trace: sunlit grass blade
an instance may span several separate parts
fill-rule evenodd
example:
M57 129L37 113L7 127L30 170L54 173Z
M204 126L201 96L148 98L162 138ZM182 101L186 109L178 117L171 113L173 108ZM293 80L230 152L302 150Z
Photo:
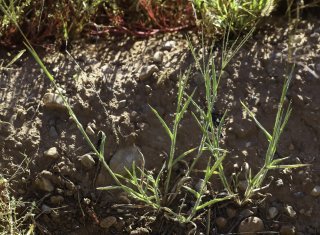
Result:
M235 197L235 195L230 195L226 196L222 198L216 198L208 201L196 207L196 209L197 211L205 208L214 204L224 201L231 199Z
M257 126L261 129L267 138L268 141L270 142L272 140L272 136L263 126L256 118L254 114L255 113L252 113L246 105L241 101L240 101L245 110L255 122Z
M149 106L160 122L164 128L166 132L169 136L169 137L172 141L173 138L173 135L170 129L166 123L156 110L149 105Z

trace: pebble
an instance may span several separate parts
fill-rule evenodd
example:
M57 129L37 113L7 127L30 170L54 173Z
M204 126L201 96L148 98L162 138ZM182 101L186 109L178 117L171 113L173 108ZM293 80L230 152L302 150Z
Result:
M64 199L64 197L60 195L56 195L58 196L52 196L50 197L50 201L52 204L59 205L59 204L63 203Z
M56 147L52 147L50 148L46 151L44 152L44 156L47 157L54 159L57 159L58 157L58 152Z
M7 136L14 131L14 129L11 123L2 121L0 119L0 134L6 136Z
M320 63L319 63L315 65L315 70L318 72L320 72Z
M268 218L272 219L276 217L277 216L279 212L277 208L275 207L270 207L268 210Z
M229 218L234 218L236 216L237 212L237 210L236 209L232 207L228 207L226 211L227 214Z
M122 174L126 173L125 167L126 168L131 171L133 162L135 162L136 167L137 166L141 166L144 161L143 155L142 154L138 147L137 148L134 144L133 146L120 149L114 154L110 161L110 167L114 173Z
M320 186L315 186L312 190L310 194L315 197L316 197L320 196Z
M159 70L157 66L153 64L154 65L143 66L140 70L139 79L141 80L145 80L151 77L153 73L158 72Z
M36 178L35 183L36 187L43 191L50 192L52 192L54 189L54 187L50 180L47 179L42 176L38 176L40 177Z
M238 233L243 234L241 233L248 235L254 235L259 232L261 232L264 230L264 226L263 222L260 218L251 216L245 219L241 222L238 228Z
M217 217L215 221L219 229L223 229L227 224L227 219L226 219L223 217Z
M296 234L296 230L294 226L292 225L283 225L280 229L280 235L294 235Z
M117 222L117 219L113 216L109 216L105 218L103 218L100 222L100 227L105 229L109 229L112 226Z
M52 109L64 109L66 108L64 104L63 100L60 96L60 95L53 93L46 93L43 97L42 101L43 101L45 107Z
M149 230L146 228L140 227L136 229L131 231L130 234L131 235L144 235L149 234Z
M120 100L118 103L118 108L120 109L125 107L126 105L126 100Z
M242 216L242 218L246 218L251 216L255 213L249 209L245 209L240 212L240 216Z
M87 169L91 169L95 164L95 162L93 158L90 154L85 154L85 155L78 157L78 158L83 166L87 168Z
M287 215L293 218L294 217L296 216L296 211L294 211L293 207L289 205L286 205L285 208L284 208Z
M46 214L49 214L52 210L52 208L44 204L41 206L41 211Z
M90 125L87 125L86 130L85 131L88 135L93 136L95 133L93 129Z
M153 59L153 61L157 63L161 63L163 60L164 53L160 51L158 51L154 54Z
M174 41L168 41L164 43L163 48L165 50L171 51L169 50L171 50L176 46L176 42Z
M279 179L275 181L276 185L276 186L280 187L284 185L283 180L279 178Z

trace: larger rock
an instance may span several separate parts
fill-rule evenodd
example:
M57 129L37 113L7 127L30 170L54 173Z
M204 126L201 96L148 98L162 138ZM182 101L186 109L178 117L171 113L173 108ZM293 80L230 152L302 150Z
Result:
M78 158L83 166L87 168L87 169L91 169L95 164L95 162L92 156L88 154L84 154L86 155L81 156Z
M43 101L45 107L52 109L64 109L65 107L62 97L58 94L52 93L46 93L44 96L42 101Z
M56 147L51 147L51 148L44 152L44 156L49 158L56 159L58 158L58 152Z
M38 176L40 177L36 178L35 183L36 187L41 190L47 192L52 192L54 190L54 186L53 185L49 179L42 177L44 176Z
M117 151L114 155L110 161L110 167L115 173L122 174L126 173L125 167L129 170L133 169L132 168L133 162L135 162L135 165L141 167L142 163L143 165L144 160L143 156L139 149L139 148L134 145L134 146L124 148Z
M140 70L139 78L140 80L144 80L152 76L152 74L159 71L158 67L155 65L149 65L147 66L143 66Z
M239 226L238 231L239 234L254 235L259 232L261 232L264 230L264 226L263 222L260 218L252 216L245 219L241 222Z

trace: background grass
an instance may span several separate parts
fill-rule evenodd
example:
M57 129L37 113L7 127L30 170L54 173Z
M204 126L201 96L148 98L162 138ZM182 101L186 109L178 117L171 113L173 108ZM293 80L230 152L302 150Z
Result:
M51 0L47 1L43 0L23 0L17 1L9 0L0 0L0 3L7 6L13 14L16 21L31 42L37 43L48 42L58 42L62 43L77 38L84 35L90 36L104 36L110 33L126 33L137 36L145 37L161 32L169 32L191 28L202 30L202 26L205 28L208 35L222 35L224 31L227 27L234 31L250 30L250 28L263 18L268 16L280 5L295 9L297 5L295 0L193 0L133 0L129 1L125 0L61 0L55 1ZM16 27L4 13L0 17L0 43L7 45L18 44L22 42L20 35ZM320 0L308 0L304 5L298 4L301 10L310 7L319 7Z

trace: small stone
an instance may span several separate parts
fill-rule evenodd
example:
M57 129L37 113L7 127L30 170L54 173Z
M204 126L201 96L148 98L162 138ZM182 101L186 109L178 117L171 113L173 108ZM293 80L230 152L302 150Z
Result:
M275 181L276 185L276 186L280 187L284 185L283 180L279 178L279 179Z
M9 135L14 131L13 125L11 123L2 121L0 119L0 135L8 136Z
M62 203L63 203L64 199L64 197L60 195L56 195L58 196L52 196L50 197L50 201L52 204L59 205Z
M54 187L50 180L47 179L42 176L38 176L40 177L36 178L35 183L36 187L43 191L50 192L52 192L54 189Z
M152 91L152 88L148 85L146 85L145 88L146 91L149 95Z
M229 218L234 218L236 216L237 212L237 210L236 209L232 207L228 207L226 211Z
M160 51L158 51L154 54L153 59L153 61L157 63L161 63L163 59L164 53Z
M223 217L217 217L215 221L219 229L223 229L227 224L227 219L226 219Z
M276 217L278 214L278 209L275 207L270 207L268 210L268 218L272 219Z
M126 105L126 100L120 100L118 103L118 108L121 109L125 107Z
M130 234L131 235L145 235L149 234L149 230L147 228L139 227L140 228L136 228L136 229L131 231Z
M294 235L296 234L296 230L294 226L292 225L283 225L282 227L281 225L280 231L280 235Z
M120 195L118 199L119 203L126 204L130 204L131 203L130 199L126 196L124 195Z
M246 218L251 216L254 215L254 212L249 209L245 209L240 212L240 216L242 216L242 218Z
M165 50L169 50L168 51L172 50L172 47L173 49L176 45L176 42L174 41L168 41L163 45L163 49Z
M86 154L82 156L81 156L78 158L83 166L87 168L87 169L91 169L95 164L95 162L93 158L90 154Z
M285 209L285 213L286 212L288 216L292 217L292 218L296 216L296 211L294 211L293 207L289 205L286 205L284 209Z
M85 130L88 135L93 136L95 133L93 129L90 125L87 125L86 130Z
M114 216L109 216L105 218L103 218L100 222L100 227L106 229L108 229L115 224L116 224L117 220Z
M44 204L41 206L41 211L46 214L49 214L52 210L52 208Z
M318 72L320 72L320 63L319 63L315 65L315 70Z
M52 109L64 109L66 108L64 104L63 100L60 95L53 93L46 93L43 98L42 100L44 104L45 107Z
M251 216L245 219L241 222L238 228L238 232L239 234L254 235L259 232L261 232L264 230L264 226L263 222L260 218Z
M120 174L125 174L126 172L125 168L126 168L131 171L133 162L135 162L136 167L141 167L144 161L144 158L139 148L134 145L133 146L124 148L117 151L113 156L110 161L110 168L111 168L113 172Z
M52 138L57 138L58 136L58 134L55 127L53 126L51 126L49 130L49 136Z
M312 190L310 194L315 197L316 197L320 196L320 186L315 186Z
M49 158L56 159L58 158L58 152L56 147L51 147L51 148L44 152L44 156Z
M152 76L152 74L159 71L158 67L155 65L151 65L147 66L143 66L140 70L139 79L142 80L143 80L147 79Z
M66 188L71 191L75 191L76 189L76 187L72 181L69 180L65 182Z

